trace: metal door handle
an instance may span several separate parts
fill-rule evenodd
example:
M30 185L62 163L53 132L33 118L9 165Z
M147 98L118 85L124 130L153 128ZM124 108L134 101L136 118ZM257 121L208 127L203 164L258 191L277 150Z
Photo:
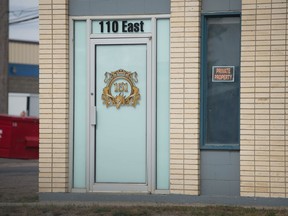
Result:
M92 106L90 109L90 119L91 125L96 125L97 123L97 107L96 106Z

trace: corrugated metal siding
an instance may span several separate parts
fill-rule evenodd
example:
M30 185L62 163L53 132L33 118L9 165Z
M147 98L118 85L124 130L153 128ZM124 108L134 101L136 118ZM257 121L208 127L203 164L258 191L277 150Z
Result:
M13 41L9 41L9 62L11 63L30 64L38 65L39 63L39 56L38 58L39 52L39 44L37 43L32 43Z
M8 79L9 86L8 89L10 93L29 93L38 94L39 92L39 79L35 77L22 77L24 76L18 77L11 77L11 75Z

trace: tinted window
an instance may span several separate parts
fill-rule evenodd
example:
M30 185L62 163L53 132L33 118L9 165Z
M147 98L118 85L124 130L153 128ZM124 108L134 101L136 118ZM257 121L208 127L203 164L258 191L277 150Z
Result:
M205 38L204 45L204 66L202 83L203 87L203 101L202 108L203 112L202 139L202 145L207 146L223 148L230 146L239 146L239 132L240 122L239 123L240 94L240 17L206 17L204 37ZM229 69L234 73L234 80L212 80L212 67L225 68L225 66L233 66Z

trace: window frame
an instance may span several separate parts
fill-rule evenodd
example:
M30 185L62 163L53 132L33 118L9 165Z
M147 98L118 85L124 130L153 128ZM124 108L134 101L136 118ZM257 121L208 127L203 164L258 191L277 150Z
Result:
M233 17L240 17L240 34L241 32L241 13L237 12L221 12L219 13L202 13L201 18L201 47L200 80L200 150L232 150L239 151L240 149L240 101L241 93L240 95L241 81L241 73L239 79L239 114L238 118L239 126L239 134L238 145L232 144L228 145L228 144L207 145L205 142L207 132L205 128L206 124L207 116L205 116L207 109L207 101L206 97L207 85L206 75L207 67L207 31L208 33L207 24L207 19L210 18ZM239 66L239 72L241 72L241 53L240 53ZM241 34L240 36L240 52L241 52Z

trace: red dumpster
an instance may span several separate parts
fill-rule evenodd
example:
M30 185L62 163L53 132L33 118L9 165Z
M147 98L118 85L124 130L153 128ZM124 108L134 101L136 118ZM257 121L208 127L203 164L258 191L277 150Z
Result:
M0 157L8 158L29 159L39 159L39 119L34 117L21 117L4 115L0 115Z

